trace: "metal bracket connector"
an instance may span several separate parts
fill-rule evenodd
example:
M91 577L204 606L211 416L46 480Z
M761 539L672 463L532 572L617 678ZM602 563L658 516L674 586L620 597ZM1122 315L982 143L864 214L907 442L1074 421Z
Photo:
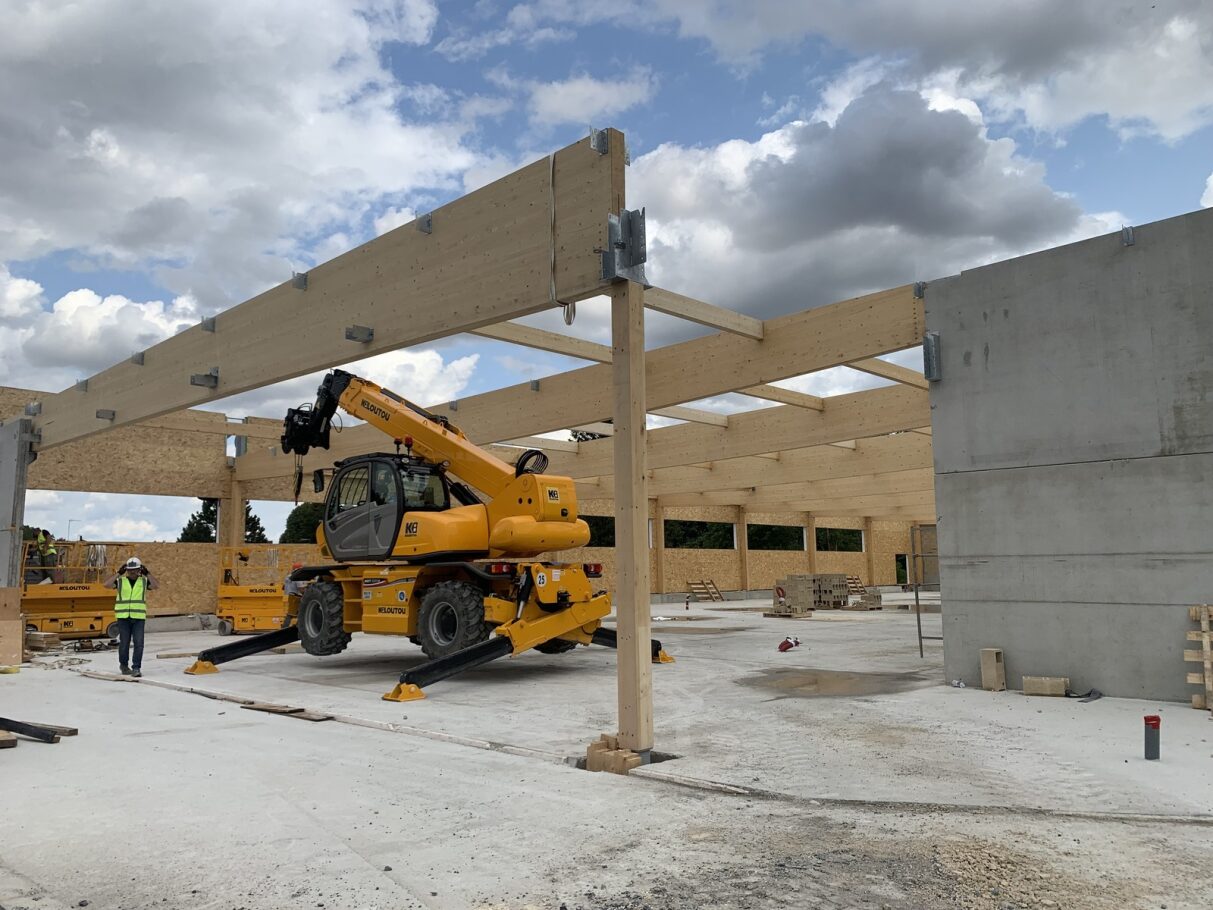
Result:
M144 352L136 352L130 358L130 363L142 366L145 362L145 356Z
M374 338L374 328L361 325L352 325L345 328L344 336L346 340L366 344L372 342Z
M924 366L923 370L924 376L928 381L936 382L941 380L940 337L939 332L926 332L923 337L923 352Z
M297 289L306 291L308 288L308 272L292 272L292 286Z
M607 155L609 152L609 132L606 130L599 130L591 127L590 134L590 147L600 155Z
M89 383L88 379L84 379L79 381L73 386L73 390L81 392L87 392Z
M205 317L201 322L201 327L203 331L211 333L216 332L216 317Z
M248 453L248 437L238 435L233 437L234 439L234 449L236 457L240 457Z
M416 217L416 222L417 230L425 234L432 234L433 230L433 217L432 213L426 213Z
M602 250L602 280L628 279L649 286L644 271L644 264L647 260L645 213L644 208L637 210L621 210L620 215L608 214L608 249Z
M33 402L26 405L24 409L24 414L29 417L40 416L42 409L41 402Z
M1135 235L1133 226L1128 225L1126 226L1122 226L1121 237L1122 246L1131 246L1135 244Z
M458 411L458 401L453 400L448 403L448 409L451 411Z
M529 384L530 390L536 392L540 391L540 380L536 379L532 379Z
M116 416L116 412L111 409L97 409L95 413L96 418L104 420L113 421Z
M190 377L190 385L208 388L217 388L219 379L219 367L213 367L207 373L201 374L192 374Z
M926 282L919 281L914 283L913 290L913 295L914 299L925 299L925 291L927 286Z

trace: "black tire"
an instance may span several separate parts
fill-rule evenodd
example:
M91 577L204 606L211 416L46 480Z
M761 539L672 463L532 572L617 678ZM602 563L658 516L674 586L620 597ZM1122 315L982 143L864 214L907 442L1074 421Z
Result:
M352 637L344 628L344 603L342 585L331 581L318 581L308 586L302 595L297 620L300 642L307 653L320 656L337 654L345 650Z
M232 622L228 620L219 620L217 627L217 634L224 637L232 635L234 631L234 626Z
M26 632L37 632L38 630L37 626L33 624L26 624L25 629Z
M113 621L106 628L105 633L108 639L116 641L120 636L118 621Z
M545 654L559 654L566 653L573 650L577 647L577 642L560 639L551 639L535 646L535 650Z
M419 612L418 635L423 652L431 659L443 657L487 640L489 636L489 627L485 621L483 595L479 589L463 581L446 581L432 586L422 598Z

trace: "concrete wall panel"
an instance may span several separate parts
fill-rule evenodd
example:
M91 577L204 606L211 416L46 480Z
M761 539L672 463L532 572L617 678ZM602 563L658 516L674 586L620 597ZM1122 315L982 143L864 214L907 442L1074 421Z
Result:
M927 286L927 330L940 333L942 378L931 387L947 677L978 683L980 647L1003 647L1011 686L1024 674L1069 676L1075 689L1095 688L1115 696L1187 700L1183 651L1188 605L1213 600L1213 356L1213 209L1137 228L1131 246L1118 233L965 273Z

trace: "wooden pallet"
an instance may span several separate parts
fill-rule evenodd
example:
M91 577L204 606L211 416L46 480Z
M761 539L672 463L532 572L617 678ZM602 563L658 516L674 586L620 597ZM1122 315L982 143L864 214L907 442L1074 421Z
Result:
M25 634L25 649L31 651L42 651L57 650L62 648L62 642L57 633L28 631Z
M709 580L691 581L688 582L690 593L695 596L696 602L712 601L710 602L724 601L725 599L713 581Z
M1188 672L1187 683L1202 686L1204 691L1191 697L1192 707L1200 709L1208 708L1213 712L1213 605L1198 605L1190 608L1189 613L1192 621L1199 623L1199 630L1189 630L1186 635L1186 640L1199 642L1202 647L1198 650L1184 650L1183 654L1185 662L1195 662L1204 664L1200 672Z
M848 595L861 596L866 595L867 591L866 587L861 582L859 576L851 575L846 575L847 581Z

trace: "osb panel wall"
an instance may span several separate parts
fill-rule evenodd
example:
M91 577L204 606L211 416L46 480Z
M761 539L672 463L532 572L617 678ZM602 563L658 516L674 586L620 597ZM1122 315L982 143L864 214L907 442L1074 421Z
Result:
M874 551L875 569L875 580L869 583L877 585L892 585L897 584L895 555L901 554L910 555L910 524L903 522L873 521L871 545Z
M124 543L107 542L106 562L114 572L118 564L133 555L137 555L154 574L161 587L149 593L148 602L149 615L157 616L215 612L217 605L217 588L220 576L220 547L213 543ZM319 560L318 548L313 545L283 545L279 558L279 567L283 575L293 563L316 564ZM246 545L241 551L265 551L272 545Z
M771 551L750 549L748 556L750 575L749 586L750 590L768 589L773 588L777 581L792 575L808 574L809 570L808 555L807 551Z
M738 550L694 549L682 549L666 548L665 553L665 575L667 592L687 591L689 581L712 580L722 590L734 591L740 589L740 556Z
M791 526L804 527L807 520L807 513L803 512L747 512L747 520L748 524Z
M823 574L844 574L858 576L866 586L867 582L867 563L866 554L862 552L836 552L818 551L816 558L817 572Z
M28 484L31 489L201 497L221 496L228 474L225 436L216 434L131 426L57 447L41 454L30 467ZM25 404L45 393L0 386L0 421L22 415Z
M192 613L214 613L216 606L216 589L218 574L218 548L216 544L199 543L105 542L107 568L112 572L131 555L138 556L153 574L160 586L148 594L148 615L156 616Z

